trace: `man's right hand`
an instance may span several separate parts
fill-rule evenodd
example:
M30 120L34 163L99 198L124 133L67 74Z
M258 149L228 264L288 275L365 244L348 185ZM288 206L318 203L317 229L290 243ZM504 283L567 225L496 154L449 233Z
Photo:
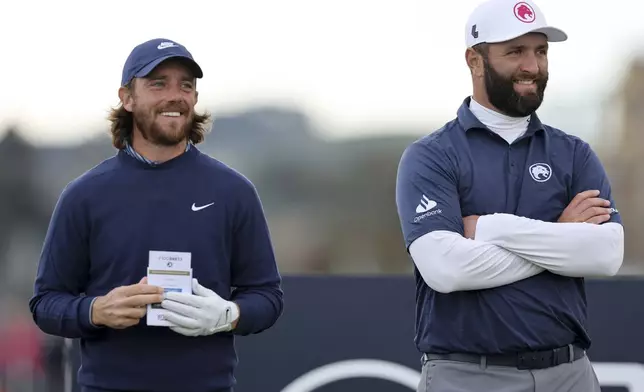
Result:
M583 222L587 223L600 224L609 220L611 212L610 201L599 197L600 192L596 190L589 190L577 194L563 212L558 221L559 223L574 222Z
M141 318L145 316L148 304L161 303L163 300L163 288L147 284L147 277L145 277L137 284L118 287L110 291L107 295L103 296L97 297L93 304L91 312L92 323L97 326L104 326L116 329L124 329L138 324Z

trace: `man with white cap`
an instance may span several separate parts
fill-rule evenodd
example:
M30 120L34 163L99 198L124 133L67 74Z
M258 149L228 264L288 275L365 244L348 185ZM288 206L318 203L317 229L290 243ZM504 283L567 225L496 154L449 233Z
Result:
M415 266L417 299L415 343L422 354L422 374L418 391L464 392L475 391L531 392L538 391L599 392L600 386L586 352L592 342L586 328L585 276L615 276L623 260L623 227L612 197L610 184L601 162L587 142L541 122L535 111L541 106L548 79L548 43L566 41L564 31L548 25L542 12L533 1L489 0L475 8L466 25L466 62L471 72L474 93L463 101L456 118L410 145L402 155L397 176L396 202L406 246Z

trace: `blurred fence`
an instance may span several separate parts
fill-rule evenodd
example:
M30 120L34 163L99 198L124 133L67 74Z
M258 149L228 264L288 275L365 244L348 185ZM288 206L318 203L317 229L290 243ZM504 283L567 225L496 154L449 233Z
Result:
M420 356L413 343L414 331L415 281L409 277L305 277L287 276L284 282L286 311L275 327L261 334L237 338L236 343L240 359L236 375L238 380L237 392L341 392L358 391L381 392L408 392L415 389L420 375ZM644 314L639 303L644 296L644 279L623 279L614 280L592 280L587 283L589 308L588 326L593 342L589 355L602 385L602 392L644 392ZM71 358L74 362L73 369L78 367L78 348L76 343ZM79 392L72 380L72 392ZM72 372L67 375L73 380L76 373Z

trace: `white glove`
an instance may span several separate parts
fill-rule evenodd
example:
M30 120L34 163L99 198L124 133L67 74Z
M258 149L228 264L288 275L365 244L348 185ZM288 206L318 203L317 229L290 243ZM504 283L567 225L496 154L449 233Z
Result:
M165 292L165 298L160 305L169 312L165 312L164 319L175 325L169 329L186 336L203 336L225 331L232 331L232 325L239 317L239 307L233 302L224 300L213 291L204 287L198 283L197 279L193 279L192 284L193 294L189 294L174 292Z

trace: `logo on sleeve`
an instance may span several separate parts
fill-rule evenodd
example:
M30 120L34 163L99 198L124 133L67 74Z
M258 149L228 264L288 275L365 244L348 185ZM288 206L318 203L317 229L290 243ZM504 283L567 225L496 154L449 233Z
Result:
M414 218L414 223L417 223L426 218L434 215L443 213L441 209L433 209L437 206L437 202L429 199L426 195L423 195L420 201L415 210L417 215Z
M421 199L420 204L417 205L416 209L416 213L423 213L428 211L435 207L436 207L437 203L435 201L431 200L424 195L423 195Z
M548 164L544 163L535 163L529 167L529 172L531 176L535 181L540 182L544 182L550 179L552 172L551 168Z

